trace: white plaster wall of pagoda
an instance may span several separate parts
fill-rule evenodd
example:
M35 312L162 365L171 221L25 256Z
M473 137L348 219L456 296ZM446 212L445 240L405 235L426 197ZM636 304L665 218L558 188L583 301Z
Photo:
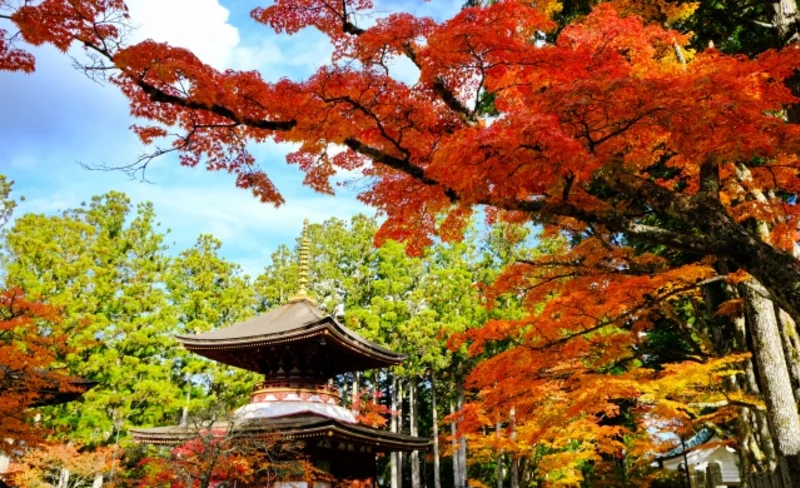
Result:
M355 415L351 410L338 405L326 404L318 402L296 401L269 401L267 402L252 403L236 409L235 416L238 418L251 420L267 418L274 418L299 414L302 413L314 413L329 418L349 423L356 424L357 422Z
M260 392L255 392L250 400L254 403L277 402L284 402L299 401L311 403L319 403L335 405L339 403L338 398L332 395L301 392L300 393L294 392L277 393L269 391L264 391Z
M272 486L275 488L309 488L309 483L302 481L296 481L292 482L290 481L288 482L275 482ZM312 488L329 488L333 485L329 482L325 481L315 481L311 483Z

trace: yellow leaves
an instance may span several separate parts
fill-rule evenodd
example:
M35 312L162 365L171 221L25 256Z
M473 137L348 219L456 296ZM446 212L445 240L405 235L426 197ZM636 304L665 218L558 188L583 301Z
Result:
M745 271L740 269L726 275L726 282L732 285L737 285L743 283L752 279L751 275Z
M611 2L618 10L623 15L637 15L642 17L645 22L660 25L672 25L676 23L687 19L696 11L699 6L699 2L678 2L662 0L612 0Z
M762 402L753 397L741 392L731 392L724 383L724 379L741 372L741 363L749 358L749 354L735 354L724 357L710 359L703 363L687 362L666 365L663 373L656 378L641 384L642 394L640 401L649 407L653 419L673 420L679 423L691 424L693 422L724 423L736 415L735 407L745 405L756 408L763 408Z
M111 468L115 458L111 448L101 448L94 450L85 450L71 444L53 444L30 450L20 461L11 466L12 480L21 488L42 488L42 480L49 479L58 479L61 469L69 470L72 483L91 483L96 475L107 473Z
M724 302L720 305L715 313L716 316L732 318L738 317L743 315L744 311L744 302L742 298L735 298Z
M486 484L482 483L479 479L471 478L467 480L467 485L471 488L489 488Z
M555 487L579 487L584 478L579 468L579 464L586 461L592 460L592 456L577 454L573 452L567 452L565 453L557 453L544 456L540 462L539 469L546 474L544 482L546 486Z

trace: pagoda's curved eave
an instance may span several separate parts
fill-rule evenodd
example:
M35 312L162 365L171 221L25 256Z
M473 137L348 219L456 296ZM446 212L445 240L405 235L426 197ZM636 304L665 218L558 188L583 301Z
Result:
M376 452L426 450L431 447L431 440L427 439L391 433L359 425L344 425L334 420L321 425L295 429L269 428L262 425L255 425L250 428L244 427L237 435L246 435L261 432L279 434L283 440L292 440L333 439L374 448ZM135 429L130 431L138 442L161 445L174 445L192 439L197 434L184 429L175 432L151 433L146 429Z
M322 336L335 340L338 346L389 364L399 364L405 360L407 356L381 347L362 338L350 334L334 320L327 318L316 324L312 324L301 330L278 334L268 334L232 339L197 339L193 336L176 336L177 340L188 350L197 352L206 351L239 350L255 349L261 347L297 342Z

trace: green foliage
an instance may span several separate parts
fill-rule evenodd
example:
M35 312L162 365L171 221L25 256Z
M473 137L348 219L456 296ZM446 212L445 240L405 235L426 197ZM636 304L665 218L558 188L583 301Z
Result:
M5 286L18 286L31 295L63 309L61 331L66 334L73 352L63 360L71 372L100 383L87 393L83 403L72 403L48 409L44 421L63 428L70 438L86 443L103 443L114 437L118 430L133 425L156 425L174 417L179 407L180 390L173 370L169 366L177 345L171 333L175 322L175 314L162 283L169 264L163 233L159 232L152 204L140 204L133 210L129 199L121 193L112 192L92 199L90 205L55 216L30 214L20 217L6 233Z
M255 313L257 300L249 278L238 265L232 264L220 256L221 241L209 235L201 235L194 247L180 253L172 262L166 277L166 286L172 303L178 314L175 331L179 334L193 334L228 326L248 318ZM182 348L177 351L176 367L189 381L187 387L192 387L193 408L209 407L210 402L221 402L229 406L236 406L248 400L248 394L256 380L256 374L207 360Z
M45 410L44 423L59 430L60 437L90 445L110 444L124 438L129 427L175 424L184 408L201 411L219 403L231 409L247 401L257 375L209 361L180 347L174 337L224 327L279 306L296 293L299 238L295 246L280 245L261 275L252 280L239 266L221 257L222 242L210 235L201 235L194 246L171 256L150 203L134 206L122 193L113 192L93 198L89 204L52 216L31 214L20 217L4 234L3 266L6 282L63 309L64 319L58 326L69 338L73 353L63 359L63 365L72 373L100 383L79 401ZM409 257L403 244L390 240L378 249L372 243L378 227L376 220L359 214L349 220L333 219L310 226L310 291L320 307L366 338L408 355L406 362L389 372L370 372L361 379L363 386L390 392L391 377L418 385L420 435L431 435L431 378L435 379L440 420L475 360L463 348L453 351L448 346L449 337L478 327L491 318L517 318L523 313L517 296L498 296L496 308L487 309L482 290L494 281L505 264L546 251L551 242L535 243L523 227L500 225L485 230L470 226L463 240L451 243L437 242L420 257ZM492 344L486 354L501 350L509 344Z
M16 206L16 201L11 198L11 196L13 181L8 180L5 175L0 175L0 227L6 224L9 220Z

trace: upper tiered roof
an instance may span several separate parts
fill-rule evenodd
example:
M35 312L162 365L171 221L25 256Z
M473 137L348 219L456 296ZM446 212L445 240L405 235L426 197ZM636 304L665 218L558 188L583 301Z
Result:
M298 297L277 309L231 326L195 335L184 335L176 337L188 350L222 363L272 376L296 375L329 378L341 373L379 368L399 364L404 360L405 356L389 350L367 340L342 325L332 317L323 313L306 297Z
M222 363L261 373L268 377L296 377L326 379L344 373L385 367L400 364L406 356L386 349L363 338L339 323L332 317L322 312L307 293L310 241L307 219L304 225L299 255L298 272L298 294L291 298L288 303L276 309L241 323L195 335L184 335L176 337L188 350Z

